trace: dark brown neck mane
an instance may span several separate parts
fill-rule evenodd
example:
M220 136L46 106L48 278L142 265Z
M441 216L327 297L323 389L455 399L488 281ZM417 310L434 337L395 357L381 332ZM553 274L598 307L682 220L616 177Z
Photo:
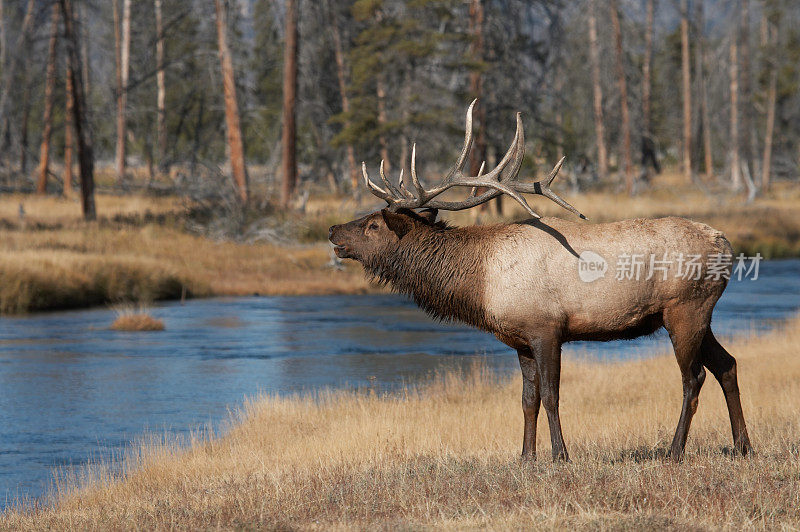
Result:
M419 226L404 236L395 250L383 254L364 264L365 270L379 281L390 285L394 291L412 296L417 305L434 317L443 320L458 320L489 331L494 329L488 321L482 306L485 274L483 267L487 248L483 244L486 232L474 227L450 227L440 222L430 226Z

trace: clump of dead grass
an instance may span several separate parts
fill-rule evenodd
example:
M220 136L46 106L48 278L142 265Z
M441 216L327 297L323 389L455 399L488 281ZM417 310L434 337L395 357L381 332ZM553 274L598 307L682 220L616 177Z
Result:
M163 321L152 316L143 308L136 308L128 306L117 307L117 317L110 327L112 330L130 332L163 331L165 328Z
M566 360L562 377L561 410L564 433L574 462L551 464L545 417L540 417L538 462L525 463L518 460L522 436L519 377L496 376L479 367L472 372L443 374L428 384L389 395L353 391L319 392L315 398L262 396L247 402L222 438L198 433L188 447L171 442L147 441L132 449L120 473L99 466L78 478L62 480L50 503L14 507L0 518L0 527L11 529L243 529L266 528L318 529L345 528L519 528L638 529L642 528L793 529L800 526L800 364L796 353L800 340L800 319L779 331L726 346L738 359L743 404L756 454L747 460L731 456L729 424L722 394L710 375L702 391L684 462L678 465L664 459L680 409L681 384L673 356L666 354L645 360L608 364Z

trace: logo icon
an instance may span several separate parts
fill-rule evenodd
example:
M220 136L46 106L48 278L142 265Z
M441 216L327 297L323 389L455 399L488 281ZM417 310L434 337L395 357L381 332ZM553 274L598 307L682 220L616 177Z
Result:
M592 251L586 251L580 252L578 263L578 273L579 277L583 282L590 283L600 278L604 277L608 267L606 260L600 255Z

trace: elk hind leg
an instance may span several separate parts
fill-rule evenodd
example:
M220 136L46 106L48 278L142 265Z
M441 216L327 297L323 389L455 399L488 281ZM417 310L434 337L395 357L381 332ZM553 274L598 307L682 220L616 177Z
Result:
M559 396L561 361L561 343L554 337L543 335L531 340L529 346L536 361L536 368L539 378L541 401L547 414L551 440L552 457L554 461L561 460L568 461L569 459L562 433L559 412Z
M522 394L522 406L524 418L524 429L522 459L536 459L536 443L537 423L540 406L540 383L535 360L529 348L518 349L519 362L522 374L523 387Z
M704 336L701 348L702 362L716 378L720 384L727 404L731 425L734 447L739 452L745 456L752 451L743 414L740 398L737 375L737 367L735 358L728 353L715 337L710 327Z
M672 459L678 461L682 459L692 418L697 409L699 393L705 379L705 370L701 360L700 349L709 321L701 319L702 314L695 309L683 308L675 308L664 311L664 325L670 336L682 377L683 391L683 399L680 417L670 449L669 454Z

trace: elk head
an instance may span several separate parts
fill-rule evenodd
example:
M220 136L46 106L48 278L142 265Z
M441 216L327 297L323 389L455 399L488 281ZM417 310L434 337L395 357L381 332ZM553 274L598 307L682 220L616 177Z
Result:
M329 231L330 240L335 246L335 252L341 258L352 258L367 265L371 258L396 248L401 238L416 229L435 226L435 221L438 210L457 211L477 206L503 194L510 196L521 205L534 218L541 218L529 205L522 194L536 194L544 196L583 219L583 215L551 190L550 185L560 170L565 158L560 159L546 179L526 184L517 180L524 155L524 132L520 113L516 113L516 132L510 147L494 169L484 174L484 163L476 176L466 176L463 171L473 141L472 112L477 99L470 104L466 114L465 139L458 161L434 188L424 189L416 172L416 145L412 147L410 170L413 191L408 188L402 169L396 185L385 174L384 161L381 161L379 172L383 187L374 183L367 174L366 165L362 161L362 172L366 186L374 195L387 202L386 208L345 224L332 226ZM469 197L461 201L447 201L439 199L441 194L453 187L471 187ZM479 188L488 190L478 195ZM424 209L418 213L413 209Z
M438 212L436 209L426 209L418 213L409 209L401 209L396 212L386 208L345 224L331 226L329 232L330 240L335 246L334 251L338 257L353 259L363 263L370 263L375 256L382 255L395 248L400 240L415 228L425 226L433 226Z

